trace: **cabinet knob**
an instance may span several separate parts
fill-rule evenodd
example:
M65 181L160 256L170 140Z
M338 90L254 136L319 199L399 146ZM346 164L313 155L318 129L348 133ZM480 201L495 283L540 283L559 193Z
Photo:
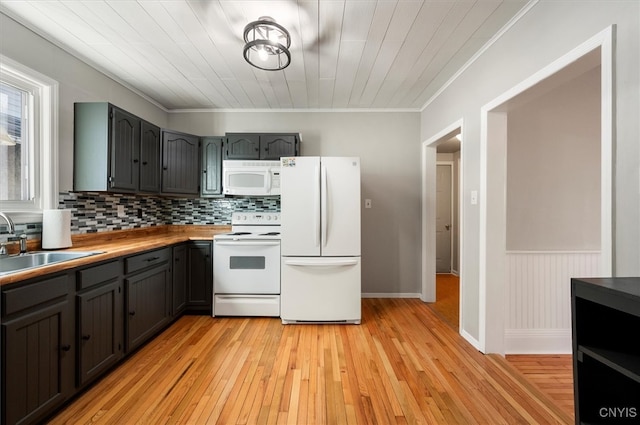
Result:
M91 336L92 335L84 335L80 338L82 338L82 340L86 341L90 340Z
M67 344L60 346L60 348L61 350L66 352L70 351L71 347L71 345Z
M133 162L133 163L137 163L140 161L138 159L134 159Z
M143 161L142 164L142 165L146 165L149 163L147 161Z
M129 314L131 316L135 316L136 312L134 311L130 311Z

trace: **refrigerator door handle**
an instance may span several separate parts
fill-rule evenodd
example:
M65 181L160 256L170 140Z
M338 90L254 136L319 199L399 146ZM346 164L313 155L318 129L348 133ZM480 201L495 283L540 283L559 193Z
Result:
M326 258L319 260L297 259L286 259L284 262L285 265L293 266L312 267L340 267L353 266L359 264L359 258L347 259L336 259Z
M317 165L314 169L314 175L317 180L314 186L315 193L314 198L315 202L314 215L314 243L317 248L320 244L319 238L321 225L320 212L321 207L320 202L320 170Z
M327 216L328 207L327 204L328 197L327 176L327 170L325 166L322 166L321 169L321 239L323 247L326 247L327 243L327 225L328 227Z

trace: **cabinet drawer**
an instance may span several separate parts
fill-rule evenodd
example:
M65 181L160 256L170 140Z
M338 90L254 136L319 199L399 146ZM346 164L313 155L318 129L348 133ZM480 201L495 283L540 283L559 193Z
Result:
M4 315L9 315L38 305L45 302L67 295L69 290L68 285L68 275L64 275L47 279L18 288L6 290L2 292L2 299Z
M125 274L133 273L164 262L168 262L171 257L171 252L169 248L157 250L134 256L125 259Z
M101 283L116 279L121 274L121 265L119 261L115 261L82 270L77 272L77 290L82 290Z

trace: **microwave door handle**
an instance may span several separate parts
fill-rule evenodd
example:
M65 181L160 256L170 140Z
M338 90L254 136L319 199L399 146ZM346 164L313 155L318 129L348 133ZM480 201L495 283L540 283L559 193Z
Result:
M265 190L266 188L266 193L270 193L271 189L271 171L269 168L266 172L266 177L265 181L266 185Z

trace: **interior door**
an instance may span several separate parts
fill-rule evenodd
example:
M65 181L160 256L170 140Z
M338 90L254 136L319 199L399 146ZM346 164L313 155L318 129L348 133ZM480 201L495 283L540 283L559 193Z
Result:
M452 201L452 167L449 165L437 165L436 180L436 273L451 273L451 241L452 211L451 207Z

